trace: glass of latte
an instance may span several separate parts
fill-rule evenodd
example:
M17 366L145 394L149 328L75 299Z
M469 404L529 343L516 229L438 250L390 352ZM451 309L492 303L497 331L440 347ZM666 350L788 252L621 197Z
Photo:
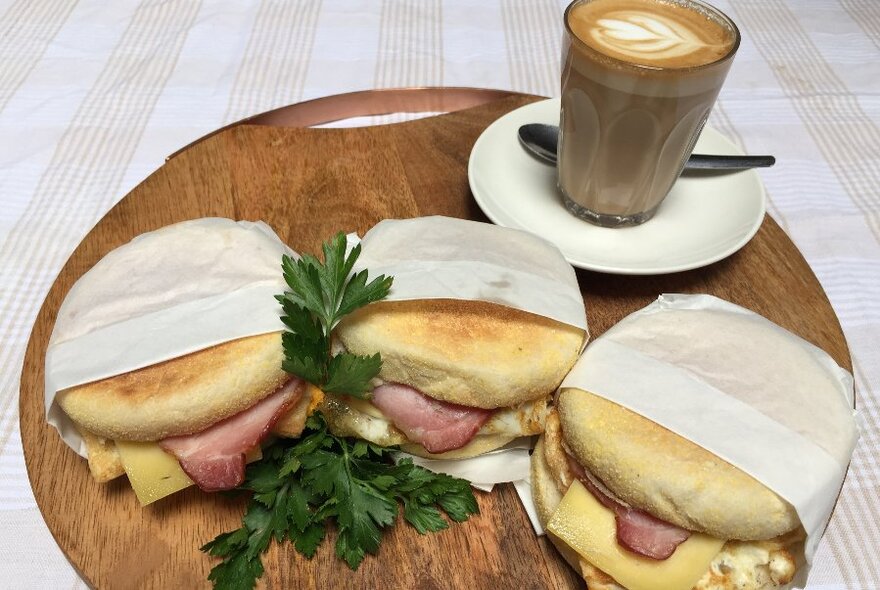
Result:
M731 20L713 7L693 0L576 0L566 9L562 69L558 183L568 210L578 217L604 227L621 227L641 224L652 217L682 171L724 81L740 42L739 30Z

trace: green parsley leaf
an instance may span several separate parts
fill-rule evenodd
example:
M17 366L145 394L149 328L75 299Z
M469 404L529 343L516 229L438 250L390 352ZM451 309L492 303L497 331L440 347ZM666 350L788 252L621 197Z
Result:
M472 494L467 494L465 489L458 488L450 491L437 498L436 501L451 519L457 522L463 522L467 520L470 515L478 512L478 507L475 499Z
M369 356L359 356L349 353L341 353L332 357L328 364L328 378L322 388L325 392L334 393L341 393L365 398L366 391L371 390L370 380L378 375L382 362L379 353Z
M437 474L415 465L408 458L395 464L392 451L362 440L351 440L333 435L320 415L312 415L307 421L306 430L299 440L279 439L264 451L262 460L248 465L245 482L239 488L254 492L239 530L221 534L201 549L223 561L211 570L209 578L215 588L227 590L251 589L263 572L261 555L272 542L292 541L295 550L310 559L324 540L327 525L334 524L337 531L335 553L353 569L357 568L366 556L377 552L384 532L395 523L402 503L404 520L422 534L445 529L449 526L441 510L453 521L462 521L480 512L468 482L442 474Z
M223 533L210 542L204 545L201 550L217 557L224 557L235 552L247 544L248 536L248 532L246 528L242 528L228 533Z
M290 493L288 494L286 510L289 523L294 526L296 531L300 533L304 532L313 524L311 521L311 513L308 502L309 497L296 480L290 483Z
M269 508L265 507L261 502L252 506L245 515L243 522L249 533L246 554L250 560L262 553L267 548L274 529L273 514Z
M274 496L277 489L277 473L270 463L264 462L256 462L249 473L249 478L247 484L249 489L255 492L263 494L269 494L272 496L265 505L270 507L274 500Z
M377 376L381 367L380 356L357 356L346 353L335 356L330 355L331 331L343 317L361 307L387 297L393 278L382 275L367 283L367 270L350 274L361 250L358 243L346 257L347 240L341 232L322 246L324 262L307 253L297 260L285 255L282 259L282 270L289 290L277 297L283 311L282 321L288 329L282 336L285 358L281 365L283 369L308 381L329 392L365 398L370 388L370 380Z
M260 559L250 559L244 551L234 554L220 564L214 567L209 574L208 578L213 584L214 590L236 590L255 587L257 580L265 573Z
M383 299L387 294L390 289L392 278L385 278L383 275L366 285L367 271L363 270L352 277L341 301L337 312L339 317L346 315L359 308L371 302ZM353 252L360 252L359 244ZM331 326L335 326L334 322Z
M442 517L437 509L432 506L427 506L411 500L404 500L404 518L421 534L428 532L434 532L446 529L448 525Z
M294 545L296 549L306 557L310 559L312 558L323 540L325 535L325 530L323 524L313 523L300 532L295 536Z

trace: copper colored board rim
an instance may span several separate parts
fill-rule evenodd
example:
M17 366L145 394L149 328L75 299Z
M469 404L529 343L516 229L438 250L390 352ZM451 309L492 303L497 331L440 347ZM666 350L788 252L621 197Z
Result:
M310 127L358 117L383 115L400 112L422 113L426 112L445 113L462 110L516 95L513 91L465 87L413 87L366 90L328 96L297 103L248 117L213 131L176 151L167 157L166 161L204 140L227 129L244 124L263 125L279 127Z

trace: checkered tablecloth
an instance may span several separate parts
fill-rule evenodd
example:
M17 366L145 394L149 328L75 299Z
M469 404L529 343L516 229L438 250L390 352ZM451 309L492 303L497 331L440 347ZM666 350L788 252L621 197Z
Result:
M0 539L0 588L67 588L84 586L53 540L36 506L26 475L18 424L18 385L27 339L40 305L65 260L90 228L127 192L163 163L164 157L211 130L251 114L308 99L360 89L418 86L479 86L558 96L562 3L555 0L117 0L0 0ZM743 43L710 122L749 152L776 154L780 164L761 173L769 193L769 212L798 245L823 285L839 317L850 346L864 429L839 503L816 558L809 588L880 589L880 464L880 51L880 3L875 0L716 0L716 4L740 25Z

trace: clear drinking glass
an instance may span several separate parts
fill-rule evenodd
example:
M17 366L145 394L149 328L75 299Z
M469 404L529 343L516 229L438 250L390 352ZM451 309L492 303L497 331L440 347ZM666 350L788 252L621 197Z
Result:
M575 0L565 11L558 172L558 184L568 210L578 217L604 227L620 227L641 224L652 217L682 171L721 88L740 43L740 35L735 23L715 8L694 0Z

